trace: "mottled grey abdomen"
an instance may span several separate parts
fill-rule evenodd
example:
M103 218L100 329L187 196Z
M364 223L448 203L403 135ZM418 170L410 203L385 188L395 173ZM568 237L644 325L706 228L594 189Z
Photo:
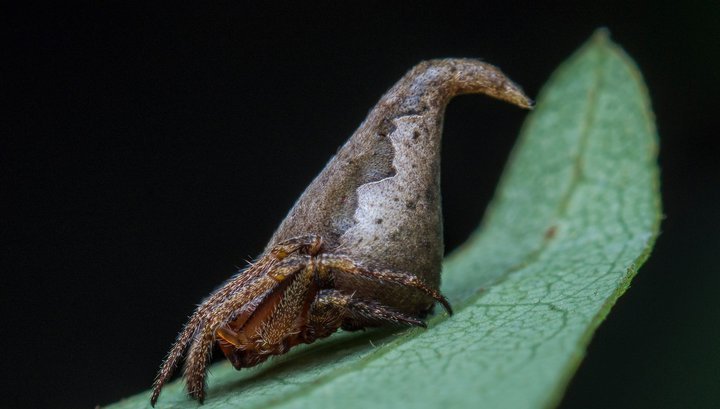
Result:
M363 123L305 191L273 236L266 250L285 239L314 233L323 237L327 251L346 254L367 267L413 273L434 289L439 288L443 246L440 182L440 151L444 108L453 96L463 93L480 92L527 107L530 103L515 84L510 81L494 66L472 59L444 59L424 62L415 67L384 95ZM394 291L396 286L377 283L335 282L335 289L354 291L357 297L380 301L404 311L419 313L428 309L433 303L432 299L420 293Z

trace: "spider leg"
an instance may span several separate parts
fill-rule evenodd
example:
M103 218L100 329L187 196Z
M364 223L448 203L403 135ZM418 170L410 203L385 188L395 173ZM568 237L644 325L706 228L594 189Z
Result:
M204 323L199 332L196 333L192 343L189 348L185 361L184 374L188 394L193 398L203 403L205 395L205 387L206 371L212 351L212 346L215 339L214 331L209 323Z
M228 325L224 325L216 330L216 334L217 340L220 345L221 349L225 352L225 347L230 348L229 352L238 349L244 349L244 346L250 342L245 333L241 331L237 332L232 328Z
M258 297L264 297L250 315L242 318L246 321L240 325L248 340L252 339L257 334L261 335L261 339L267 338L271 343L275 339L277 328L273 318L269 318L271 314L275 315L276 310L284 309L280 306L287 297L288 292L298 280L294 279L288 283L284 283L290 277L294 277L297 272L307 268L306 261L310 256L287 256L284 260L271 266L266 273L251 285L245 287L217 305L209 312L207 320L201 327L195 336L187 354L184 371L188 394L202 403L205 393L206 369L208 365L213 344L217 336L231 344L237 343L251 349L255 345L242 344L243 340L240 336L234 337L224 330L219 333L217 331L227 325L231 317L245 305L251 302ZM228 348L223 348L224 353Z
M368 300L362 300L351 298L348 302L347 307L348 311L353 317L363 322L385 323L397 325L416 326L427 328L427 324L422 320L412 316L403 313L377 302Z
M207 368L211 354L213 345L216 340L216 333L236 312L241 306L251 301L258 296L262 296L263 291L256 286L247 287L236 293L226 300L207 312L205 321L200 325L195 333L185 359L184 376L188 393L192 397L202 403L205 395L205 384ZM271 287L277 286L277 282L268 276L264 277ZM223 340L227 341L232 338L225 339L222 335L227 333L217 334ZM258 287L266 287L262 285Z
M301 236L288 239L279 243L273 247L270 253L280 261L289 255L297 252L302 249L307 249L307 252L311 255L317 254L322 246L322 237L315 235L308 235L304 236Z
M300 273L294 275L292 282L288 284L281 297L269 316L261 324L257 330L258 339L256 343L260 351L272 351L272 353L284 353L287 348L293 345L286 345L293 342L286 338L300 332L294 328L304 327L312 302L316 297L318 288L315 278L315 264L310 256L305 256L298 260L297 268L302 268Z
M308 325L315 328L315 333L329 335L341 325L346 329L359 329L366 326L376 326L386 324L415 326L426 327L426 323L421 319L401 312L375 301L359 299L352 295L343 293L337 290L322 290L313 304Z
M170 378L173 374L180 360L192 341L196 333L203 325L204 319L212 308L230 295L240 287L241 288L244 284L245 275L241 275L229 281L199 305L186 324L181 331L163 363L153 384L151 399L151 405L154 407L159 397L161 391L164 385ZM258 267L262 267L264 264L258 262Z
M441 303L447 312L452 315L452 308L446 298L438 291L431 288L416 276L408 273L385 270L373 270L366 268L349 257L344 255L330 254L322 254L318 256L318 270L322 276L326 277L330 274L330 270L336 270L373 280L378 280L396 284L417 289L432 298Z
M187 352L184 370L189 395L201 401L204 399L205 373L215 336L215 331L225 325L243 306L269 292L302 268L298 266L297 260L284 260L290 256L298 253L316 255L322 247L322 240L317 234L294 238L281 242L243 272L233 277L199 305L180 333L163 363L154 382L150 405L155 405L163 387L171 377L183 355ZM249 319L250 313L243 319Z
M151 400L151 406L155 406L162 388L167 381L173 374L177 366L178 362L184 353L194 334L199 325L198 312L195 312L178 336L162 365L160 370L153 384Z
M282 282L307 266L309 262L309 256L297 256L286 259L279 263L266 273L280 284Z

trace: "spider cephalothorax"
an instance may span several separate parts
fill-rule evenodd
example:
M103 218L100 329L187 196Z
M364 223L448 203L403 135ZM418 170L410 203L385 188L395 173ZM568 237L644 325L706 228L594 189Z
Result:
M521 90L492 65L469 59L447 59L423 62L408 73L384 96L361 126L305 191L276 232L263 253L257 260L208 297L196 310L176 340L155 381L151 402L155 404L162 388L184 354L184 374L190 396L202 401L205 393L205 377L210 353L215 343L237 369L253 366L296 345L329 336L338 329L354 330L385 325L425 326L423 319L437 301L451 314L450 304L439 292L441 260L443 255L442 224L439 180L440 144L444 107L455 94L482 93L526 107L532 105Z

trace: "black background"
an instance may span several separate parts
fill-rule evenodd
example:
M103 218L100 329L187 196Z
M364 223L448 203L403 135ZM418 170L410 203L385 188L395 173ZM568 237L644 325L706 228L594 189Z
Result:
M424 58L473 55L497 65L534 97L551 72L601 26L607 26L644 72L658 120L665 218L655 252L599 330L561 406L569 408L712 407L720 400L720 269L715 262L720 245L718 112L720 17L718 2L632 2L424 3L351 2L344 5L250 6L238 3L137 5L114 1L95 4L6 8L3 12L3 94L11 106L3 110L0 173L2 192L2 354L0 407L90 408L148 389L162 358L194 305L260 250L298 195L360 122L382 93L409 68ZM526 112L482 97L462 96L448 107L444 140L443 187L448 251L463 241L480 220Z

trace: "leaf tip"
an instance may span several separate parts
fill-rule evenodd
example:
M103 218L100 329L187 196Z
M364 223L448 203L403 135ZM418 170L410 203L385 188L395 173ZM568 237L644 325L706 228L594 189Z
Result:
M601 27L596 29L591 37L591 42L600 45L604 45L612 43L610 30L606 27Z

